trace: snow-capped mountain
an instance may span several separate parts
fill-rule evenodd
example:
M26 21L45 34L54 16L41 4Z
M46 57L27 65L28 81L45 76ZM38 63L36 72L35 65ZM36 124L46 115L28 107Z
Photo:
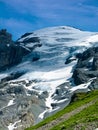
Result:
M77 56L86 50L91 47L97 47L98 41L98 33L95 33L83 31L71 27L63 26L58 27L54 27L43 29L30 33L25 34L16 42L16 46L18 45L28 51L22 58L21 62L7 69L0 73L0 77L1 81L0 85L0 128L12 130L19 128L23 130L24 128L37 123L46 117L58 111L66 106L70 103L72 94L76 91L88 91L90 85L95 78L90 78L86 81L82 83L75 85L73 78L73 73L75 68L77 64L78 58ZM93 60L90 59L90 62L93 62Z

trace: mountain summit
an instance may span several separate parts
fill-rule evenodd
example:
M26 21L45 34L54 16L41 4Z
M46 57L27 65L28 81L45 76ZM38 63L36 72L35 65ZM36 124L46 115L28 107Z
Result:
M34 32L26 33L19 38L16 42L5 40L3 44L2 41L1 43L3 35L5 36L6 30L4 35L0 30L0 50L3 49L0 53L0 63L1 61L0 68L0 125L0 129L8 130L12 130L16 129L23 130L23 129L39 122L48 116L56 112L65 107L70 103L73 93L78 92L86 92L91 90L97 88L97 81L98 73L94 71L98 69L97 63L98 61L98 46L97 48L98 40L98 33L95 33L83 31L71 27L63 26L58 27L53 27L39 30ZM5 49L1 46L6 46Z

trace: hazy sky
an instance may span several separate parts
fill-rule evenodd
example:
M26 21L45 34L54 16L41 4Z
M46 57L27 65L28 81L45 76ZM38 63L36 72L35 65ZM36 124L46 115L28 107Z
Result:
M3 28L7 28L9 32L11 32L13 35L15 40L17 38L26 32L31 32L31 31L46 27L53 26L57 26L64 25L71 26L82 29L82 30L93 31L98 31L98 0L0 0L0 29Z

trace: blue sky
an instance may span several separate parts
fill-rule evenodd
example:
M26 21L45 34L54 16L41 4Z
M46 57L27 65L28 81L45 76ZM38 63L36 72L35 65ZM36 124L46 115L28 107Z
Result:
M71 26L84 30L91 31L98 31L98 0L0 0L0 29L3 28L7 28L7 30L13 34L15 40L16 39L20 37L20 36L26 32L31 32L35 30L47 27L64 25Z

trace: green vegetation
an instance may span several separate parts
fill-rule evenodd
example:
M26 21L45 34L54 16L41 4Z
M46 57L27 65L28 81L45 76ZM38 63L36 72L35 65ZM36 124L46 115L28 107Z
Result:
M74 110L79 107L96 99L98 99L98 90L94 91L86 93L81 93L75 94L74 98L75 96L75 98L74 102L70 103L71 104L62 110L58 112L52 116L51 116L47 118L43 121L36 125L26 129L27 130L35 130L40 127L58 118L67 113L72 111L73 110ZM64 130L68 128L68 130L72 130L70 129L74 128L75 125L82 122L82 123L85 122L95 121L98 120L98 100L95 104L83 110L79 113L73 116L65 122L64 122L60 124L59 124L53 128L51 129L54 130ZM83 128L80 130L84 130L84 126Z
M76 126L77 124L81 124L81 122L84 126L84 128L82 127L81 129L85 130L85 128L87 125L87 123L91 122L95 122L93 121L97 122L97 127L98 125L98 101L96 101L96 103L94 105L90 106L87 108L83 110L79 113L73 116L69 119L67 121L63 122L56 126L51 129L52 130L62 130L62 129L66 130L70 130Z

